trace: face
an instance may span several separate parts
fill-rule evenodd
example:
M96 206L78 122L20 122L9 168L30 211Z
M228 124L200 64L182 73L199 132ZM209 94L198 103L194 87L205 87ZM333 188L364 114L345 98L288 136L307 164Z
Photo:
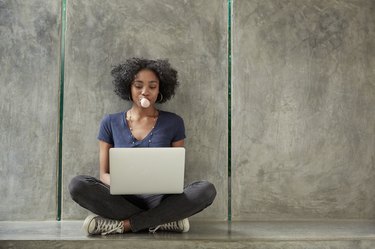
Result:
M153 71L146 69L142 69L144 70L139 71L135 77L135 78L131 86L131 95L133 102L139 106L140 106L140 99L142 98L146 98L151 102L151 106L154 105L157 99L159 92L159 80L155 73Z

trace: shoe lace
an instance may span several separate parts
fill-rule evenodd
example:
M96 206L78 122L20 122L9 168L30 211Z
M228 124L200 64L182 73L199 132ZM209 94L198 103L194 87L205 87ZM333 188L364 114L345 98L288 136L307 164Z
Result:
M96 219L97 225L95 231L95 232L100 233L103 235L105 235L113 233L122 233L124 228L123 224L121 221L108 219L100 217L97 217L97 221Z
M161 229L159 230L176 231L182 231L183 229L179 226L179 222L178 221L174 221L174 222L167 223L162 225L159 225L154 228L150 228L149 231L149 232L154 233L158 230Z

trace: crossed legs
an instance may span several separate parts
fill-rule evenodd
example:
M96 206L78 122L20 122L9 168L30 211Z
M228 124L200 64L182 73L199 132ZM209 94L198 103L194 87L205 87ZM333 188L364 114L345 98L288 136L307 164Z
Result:
M109 186L95 178L90 176L79 175L73 178L69 185L69 189L72 199L81 206L98 215L107 218L117 220L128 220L132 231L136 232L170 222L180 220L191 216L201 211L213 203L216 194L216 190L213 184L207 181L197 181L185 186L183 194L153 195L110 195Z

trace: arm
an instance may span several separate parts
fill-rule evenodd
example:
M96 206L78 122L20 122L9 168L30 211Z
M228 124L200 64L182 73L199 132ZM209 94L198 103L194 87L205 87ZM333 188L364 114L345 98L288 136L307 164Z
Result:
M171 147L184 147L184 139L178 141L172 142Z
M100 180L104 183L108 185L110 185L109 158L109 149L113 147L113 145L102 141L99 141L99 153L100 173Z

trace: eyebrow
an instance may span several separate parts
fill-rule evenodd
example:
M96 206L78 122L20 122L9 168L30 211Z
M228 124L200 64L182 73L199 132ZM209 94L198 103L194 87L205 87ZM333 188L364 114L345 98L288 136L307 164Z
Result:
M134 83L145 83L143 81L139 80L134 80ZM154 80L150 81L148 82L150 83L158 83L158 81Z

